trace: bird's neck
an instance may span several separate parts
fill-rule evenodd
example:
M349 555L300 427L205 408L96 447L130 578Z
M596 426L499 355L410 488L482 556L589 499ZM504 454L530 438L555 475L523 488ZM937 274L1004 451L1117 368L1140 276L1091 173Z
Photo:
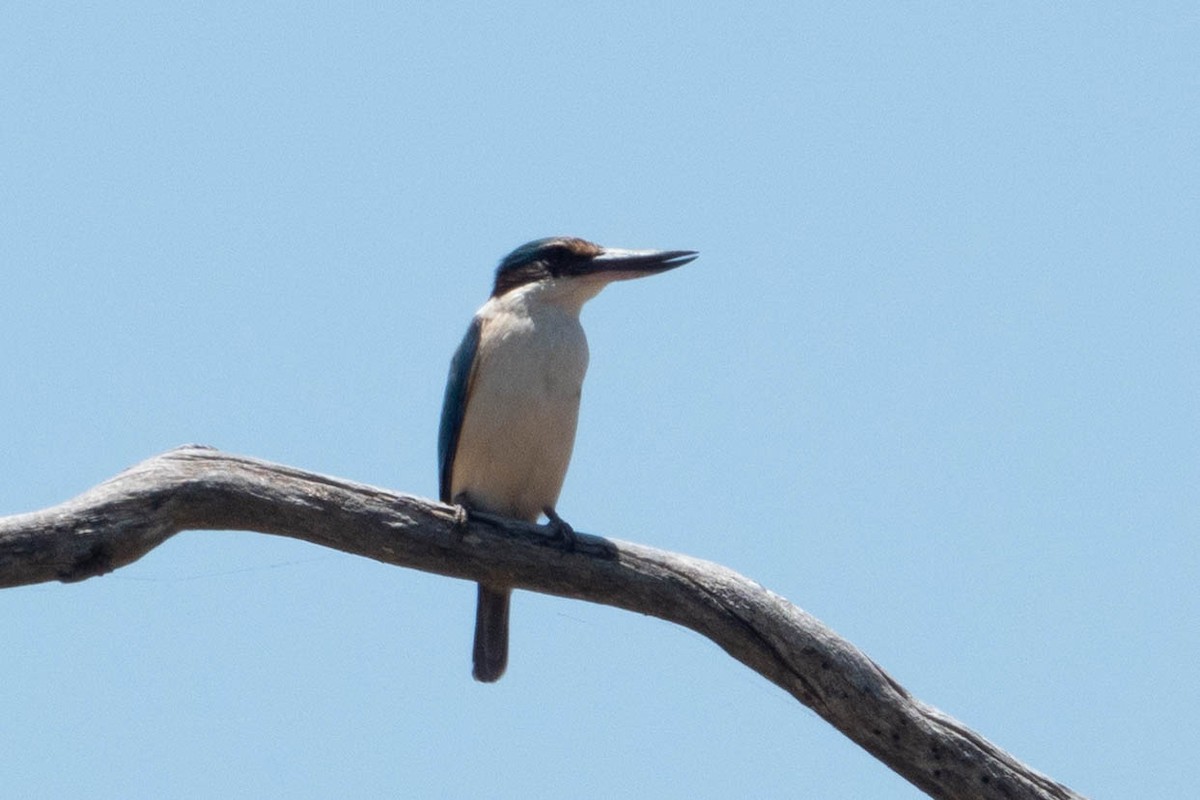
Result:
M552 310L567 314L577 318L584 303L597 295L605 286L607 282L576 277L543 280L519 287L495 299L506 311L534 316L541 310Z

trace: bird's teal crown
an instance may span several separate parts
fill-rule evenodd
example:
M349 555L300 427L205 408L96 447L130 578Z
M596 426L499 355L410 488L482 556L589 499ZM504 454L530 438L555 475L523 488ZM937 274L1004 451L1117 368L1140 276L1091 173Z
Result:
M591 258L603 251L599 246L578 237L555 236L537 239L521 245L503 258L497 270L501 272L522 267L536 261L553 260L565 257Z

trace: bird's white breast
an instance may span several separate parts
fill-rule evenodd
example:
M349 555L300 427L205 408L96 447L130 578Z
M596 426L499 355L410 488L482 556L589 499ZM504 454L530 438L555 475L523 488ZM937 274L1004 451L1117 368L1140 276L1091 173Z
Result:
M579 304L548 302L542 290L517 290L491 300L478 311L482 326L470 391L451 476L452 496L466 492L474 503L496 513L532 521L557 502L573 448L582 385L588 362L587 342L578 318Z

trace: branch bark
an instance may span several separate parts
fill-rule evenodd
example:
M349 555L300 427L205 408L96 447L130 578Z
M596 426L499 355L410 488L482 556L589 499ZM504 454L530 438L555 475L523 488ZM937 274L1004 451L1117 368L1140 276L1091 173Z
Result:
M246 530L291 537L398 566L600 603L655 616L693 629L790 694L931 797L958 800L1068 799L1082 796L1025 765L957 721L914 698L871 659L807 613L750 580L720 565L644 546L579 533L576 550L567 553L535 526L474 513L465 520L458 509L431 501L198 446L187 446L150 458L73 499L49 509L0 519L0 587L91 578L130 564L177 532L192 529Z

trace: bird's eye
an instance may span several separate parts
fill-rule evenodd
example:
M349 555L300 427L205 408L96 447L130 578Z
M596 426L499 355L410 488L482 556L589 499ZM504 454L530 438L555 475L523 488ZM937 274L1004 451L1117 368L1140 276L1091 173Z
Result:
M573 261L573 254L566 245L557 244L544 247L539 254L539 259L550 273L556 277L560 275L563 269Z

